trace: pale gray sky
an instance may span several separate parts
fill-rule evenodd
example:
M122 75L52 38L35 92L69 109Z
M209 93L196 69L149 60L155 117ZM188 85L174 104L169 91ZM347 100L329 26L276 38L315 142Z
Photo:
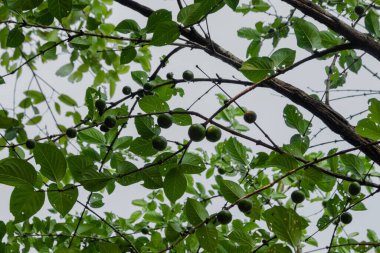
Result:
M295 131L286 127L282 115L282 110L287 103L291 103L288 99L279 96L269 89L258 89L239 100L239 104L257 112L258 116L258 124L267 131L273 140L278 144L287 143ZM237 30L242 27L253 27L258 20L268 20L267 16L256 13L251 13L245 16L233 13L229 8L224 8L216 14L210 16L209 21L212 39L216 41L242 59L245 59L245 53L249 41L236 37ZM244 79L237 71L220 61L209 56L201 51L184 49L170 59L170 64L160 73L165 74L170 71L179 77L185 69L189 69L193 71L196 77L204 77L195 67L196 63L211 76L218 74L226 78L234 76ZM65 79L56 77L54 73L61 66L67 62L67 56L63 55L58 61L43 65L39 65L37 72L60 92L68 94L79 102L83 101L85 90L92 82L92 76L87 76L79 83L72 84ZM307 91L307 87L320 90L324 88L325 73L323 68L332 61L327 62L317 61L309 62L294 70L287 73L279 78ZM109 196L105 194L103 211L111 211L121 216L125 217L136 208L130 204L130 200L144 197L147 191L138 185L123 187L117 185L115 192ZM361 212L352 212L354 219L352 223L345 228L348 234L355 231L361 232L357 238L365 239L366 228L374 229L380 236L380 221L377 214L380 196L375 196L364 203L369 211ZM16 88L14 77L6 79L6 85L0 86L0 101L2 106L12 109L13 99L13 90L16 89L16 105L25 97L21 94L28 86L31 76L27 68L24 68L24 75L17 83ZM170 102L171 108L180 107L186 108L198 97L210 87L210 83L182 84L186 92L186 98L177 97ZM380 81L372 77L364 69L357 75L350 72L345 87L353 89L378 89ZM344 100L340 100L332 103L332 107L345 116L351 115L367 108L366 98L360 97ZM116 3L111 20L115 24L124 19L136 19L143 28L146 23L146 19L138 14ZM205 116L211 114L219 107L214 91L210 93L192 109L202 112ZM0 185L0 189L3 205L0 206L0 220L7 220L13 218L8 209L9 198L12 188ZM160 1L140 0L142 4L148 5L153 9L165 8L173 10L176 14L177 6L175 0ZM178 127L174 130L163 130L163 135L169 139L180 139L187 135L187 127ZM167 53L172 49L151 47L153 56L152 65L153 69L158 65L160 56ZM332 232L331 228L317 234L316 238L322 247L328 244ZM320 203L308 204L304 207L299 209L300 214L309 215L321 209ZM339 138L340 137L326 130L312 144ZM51 133L57 133L50 115L45 114L43 127L47 126ZM374 70L379 69L379 63L371 57L364 57L363 62ZM117 87L120 95L123 84L128 84L136 88L128 73ZM289 47L296 50L294 37L281 42L279 47ZM236 94L243 88L226 84L224 87L230 95ZM278 0L275 4L283 15L288 15L288 7ZM198 146L213 151L213 144L202 142L191 146L192 150ZM43 217L49 214L47 210L50 206L46 198L45 206L37 215ZM325 125L316 118L313 122L313 133ZM252 129L248 134L256 138L265 139L256 129ZM314 232L316 228L314 224L321 214L309 218L314 222L309 228L309 232ZM271 46L267 44L261 52L262 57L271 53ZM305 51L297 49L297 59L301 59L309 54ZM209 209L211 213L220 209L222 202L218 202ZM72 123L71 119L60 117L60 122L68 126ZM247 142L241 141L255 151L264 150ZM88 193L81 192L80 199L85 200ZM31 133L37 134L39 130L31 126ZM306 119L310 118L311 114L302 110ZM352 120L353 124L359 119L364 118L364 115ZM131 69L136 70L140 68L135 63ZM5 157L5 151L0 151L0 157ZM133 124L127 129L135 132ZM338 147L350 147L345 144L339 144ZM32 83L32 88L37 89L36 83ZM75 210L81 210L80 206L76 205ZM330 96L344 95L341 93ZM113 100L118 99L118 94Z

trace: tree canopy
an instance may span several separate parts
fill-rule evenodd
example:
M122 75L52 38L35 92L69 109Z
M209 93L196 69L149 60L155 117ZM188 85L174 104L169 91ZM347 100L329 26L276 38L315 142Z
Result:
M154 9L148 1L126 0L3 0L0 4L0 44L1 48L0 93L7 87L15 90L0 105L0 184L12 189L8 206L13 219L0 221L0 252L187 252L241 252L276 253L325 251L330 252L380 252L379 230L365 229L366 234L346 233L345 228L355 222L355 212L368 213L365 201L380 192L380 100L376 98L380 91L355 84L356 89L347 89L351 75L362 73L379 83L380 40L380 0L193 0L172 0L174 9ZM284 126L277 129L287 135L285 144L277 142L261 122L274 120L272 115L262 115L249 103L241 101L246 97L252 98L264 88L286 99L287 103L281 110ZM254 14L251 22L238 29L232 40L243 39L249 42L245 55L236 56L224 47L225 41L215 41L209 20L227 9L230 14L219 26L226 25L230 18L240 18ZM177 56L182 61L195 52L205 53L201 61L217 60L229 67L235 75L202 68L201 64L184 68L180 74L166 71ZM127 193L121 200L135 206L135 211L126 210L124 216L102 211L107 198L120 188L141 189L148 193L142 199ZM306 91L284 75L295 71L305 83L314 76L324 76L324 82ZM352 104L352 114L346 117L332 105L333 100L358 97L358 104ZM65 93L57 85L58 80L73 83L87 82ZM299 69L310 62L318 62L321 68L305 73ZM119 22L114 22L113 12L121 8L126 16ZM47 81L43 75L48 72L54 72L57 82ZM331 131L329 141L322 141L319 134L324 131ZM308 216L301 212L312 205L314 214ZM328 245L317 240L322 232L328 240ZM179 104L189 98L196 98L190 106ZM131 13L140 14L144 21L136 20ZM312 124L318 120L324 126L319 129ZM204 107L217 108L210 115ZM30 79L29 83L17 84L26 77ZM367 109L357 113L360 104ZM378 65L366 65L366 59ZM197 84L202 84L208 90L201 90ZM41 217L41 208L49 214ZM194 106L203 101L203 108ZM82 100L74 99L79 92Z

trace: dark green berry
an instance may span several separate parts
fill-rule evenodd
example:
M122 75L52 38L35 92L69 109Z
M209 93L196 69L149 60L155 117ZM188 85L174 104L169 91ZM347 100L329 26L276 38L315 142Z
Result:
M351 223L352 219L352 215L350 213L346 212L345 212L341 214L340 219L342 223L347 224Z
M109 128L104 124L103 123L100 127L100 130L103 132L108 132L109 130Z
M354 196L358 195L361 191L361 187L359 183L355 182L351 182L353 183L350 183L348 190L350 194L350 195Z
M182 76L185 81L192 81L194 79L194 75L192 71L188 70L187 70L185 71L184 71Z
M152 144L153 148L159 151L161 151L165 150L167 146L167 142L166 138L165 138L161 136L156 136L152 138Z
M200 124L194 124L189 127L188 134L191 140L197 142L198 142L204 139L206 134L206 130L204 126Z
M250 124L255 122L257 118L257 114L254 112L252 111L248 111L244 113L244 119L247 123L251 123Z
M292 201L297 204L302 203L305 199L305 195L302 191L298 190L292 192L291 197Z
M145 234L149 234L149 229L145 227L144 226L141 230L141 233L147 235Z
M128 95L131 94L132 91L130 86L124 86L122 90L122 91L124 95Z
M166 77L168 78L166 79L173 79L174 78L174 74L172 72L168 72L170 73L167 73Z
M111 115L109 117L108 115L105 119L104 123L108 128L112 128L116 126L117 123L116 118L115 116Z
M66 133L67 137L71 138L75 138L77 135L77 130L74 128L68 128L66 131Z
M144 89L140 89L136 91L137 96L141 98L144 97L145 93L144 94Z
M165 128L165 129L169 128L172 124L173 123L172 116L166 113L164 114L160 114L157 118L157 123L161 128Z
M224 210L220 211L217 215L217 219L219 222L220 223L225 225L230 223L232 220L232 214L227 210Z
M143 86L143 89L146 91L151 91L152 90L154 86L153 85L149 83L145 83Z
M251 200L247 199L243 199L238 202L238 207L240 211L244 213L248 213L252 210L253 204Z
M104 100L100 99L99 99L95 101L95 107L97 108L98 112L103 112L106 108L106 102Z
M357 5L357 7L356 5L354 9L355 13L359 16L362 16L364 13L365 12L365 8L363 6L359 5Z
M36 145L36 141L32 139L28 139L25 144L28 149L34 149Z
M207 128L206 133L206 139L211 142L215 142L219 141L222 135L221 129L215 126L211 126Z

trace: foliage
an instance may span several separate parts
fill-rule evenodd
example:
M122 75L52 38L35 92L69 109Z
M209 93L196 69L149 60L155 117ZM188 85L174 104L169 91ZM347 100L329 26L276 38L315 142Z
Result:
M14 219L0 222L0 252L96 252L302 252L303 248L327 248L337 252L380 252L380 246L377 232L369 229L364 242L342 232L352 218L351 213L368 210L363 202L380 191L379 177L380 151L376 141L380 140L380 101L372 97L368 102L368 115L353 126L329 105L329 94L345 85L347 74L368 71L378 77L362 60L359 49L380 61L379 1L335 1L283 0L290 7L288 16L277 14L276 6L266 0L211 0L177 1L179 10L160 9L155 10L131 0L5 0L0 3L1 74L0 88L12 85L11 79L31 75L36 88L24 85L13 110L0 104L0 183L12 188L9 209ZM241 97L263 87L270 88L291 100L283 109L283 121L293 135L287 143L276 144L267 130L260 127L262 115L238 103ZM237 69L246 80L201 77L189 70L173 75L163 73L171 57L184 48L199 49ZM269 16L237 31L237 36L249 41L245 60L239 59L211 40L208 18L227 9L237 17L252 13ZM318 60L327 66L319 72L326 75L322 99L276 78L311 60ZM190 94L181 84L204 82L223 92L217 95L219 109L210 116L190 108L173 107L173 101L187 98ZM127 211L125 218L99 210L116 188L142 187L148 193L142 200L128 194L124 200L136 207L136 211ZM64 63L55 70L56 77L74 83L89 81L82 101L76 101L71 94L60 93L57 87L46 82L40 75L41 68L50 71L57 62ZM314 116L353 147L346 149L334 145L339 141L310 145L317 135L313 126ZM114 7L137 12L147 17L145 25L129 18L115 24L110 21ZM299 210L312 203L322 205L316 222L303 215ZM319 245L314 236L329 227L334 229L330 245ZM152 53L157 47L170 48L170 52L161 58L158 68L152 68ZM221 87L227 83L244 86L240 92L232 96ZM175 141L165 128L175 131L190 130L189 135ZM232 222L219 222L216 215L222 210L233 215ZM193 148L195 142L207 143L215 149ZM127 75L135 83L123 88L122 84ZM244 198L248 206L240 213L237 206ZM40 218L39 210L47 208L50 216ZM263 137L258 140L247 132L253 129ZM301 196L293 203L289 193L295 191ZM291 48L281 46L285 39L293 43ZM329 22L329 15L333 15L338 28ZM265 53L263 47L269 45L272 53ZM341 214L351 219L340 223ZM353 24L346 28L343 17ZM208 91L199 96L195 103L203 99ZM46 114L52 117L54 124L48 122Z

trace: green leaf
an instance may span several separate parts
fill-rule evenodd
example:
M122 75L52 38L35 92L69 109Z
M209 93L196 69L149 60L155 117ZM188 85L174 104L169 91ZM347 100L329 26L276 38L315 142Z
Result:
M300 243L304 229L308 227L308 222L302 217L297 214L294 210L280 206L276 206L267 210L262 214L270 230L280 239L288 243L294 247L292 248L296 248L299 243Z
M362 136L365 137L369 138L373 140L379 140L380 138L380 124L374 122L369 119L361 119L357 124L356 128L356 132Z
M365 26L368 31L372 34L378 37L379 35L380 37L380 26L379 15L371 8L365 17Z
M169 107L168 104L157 96L153 95L148 95L150 96L145 96L141 99L140 99L138 103L140 107L144 112L149 113L161 112L165 112L169 111Z
M276 51L271 55L271 59L273 60L275 69L276 68L280 68L283 69L288 67L292 65L294 62L296 54L296 51L293 50L288 48L283 48Z
M91 45L89 39L81 37L76 37L70 41L70 46L74 48L75 49L80 50L84 50L88 49Z
M187 186L187 181L185 176L183 172L181 172L181 169L174 168L169 171L166 175L164 181L164 190L165 194L169 200L173 203L177 200L182 197L186 190Z
M22 32L17 28L13 28L9 33L7 39L7 44L6 42L7 47L10 47L15 48L21 46L25 39L25 37Z
M34 117L29 119L26 123L26 125L35 125L39 123L40 121L41 123L42 117L41 115L38 115Z
M82 186L87 190L93 192L99 191L103 189L113 177L104 174L99 172L94 169L87 169L82 173L81 178L79 181Z
M197 225L204 221L205 219L209 217L209 215L207 211L203 205L199 202L193 199L189 198L187 200L184 208L185 214L190 224L191 223L193 225Z
M122 161L118 161L116 166L116 170L118 174L122 175L125 174L130 174L119 178L117 178L117 182L122 185L125 186L131 185L136 183L142 181L142 178L141 173L137 172L138 168L132 163L124 160Z
M369 119L379 124L380 124L380 101L374 98L373 98L368 101L369 103L369 108L370 114L368 116Z
M10 211L15 218L16 223L27 220L39 211L42 207L44 203L45 197L45 192L41 191L36 191L31 187L22 187L18 188L14 188L11 195L10 202Z
M253 57L248 60L244 62L240 70L244 75L246 77L251 81L255 83L257 83L261 81L270 76L273 72L275 66L273 60L268 57Z
M220 188L220 191L223 196L228 202L233 203L245 195L245 192L240 185L232 181L226 180L218 180L218 184Z
M181 9L177 17L177 21L181 23L186 27L194 24L200 21L200 20L211 12L215 12L223 6L220 0L207 0L203 1L197 1L193 4L191 4Z
M71 184L68 184L61 189L60 190L56 184L50 184L49 186L47 196L48 194L48 199L50 203L54 208L57 211L63 216L65 216L72 208L76 202L78 197L78 188Z
M0 76L0 85L5 84L5 82L4 78Z
M81 141L86 142L92 144L99 144L97 145L105 144L106 142L106 140L103 134L98 130L94 128L90 128L79 132L78 135L78 137Z
M179 27L177 23L173 21L167 21L159 23L155 28L151 42L152 45L158 46L162 46L167 45L173 42L179 38L180 34Z
M343 154L345 155L340 155L340 159L341 161L345 166L348 170L358 177L359 177L360 179L364 172L365 174L365 169L363 161L357 156L352 154Z
M148 74L146 72L142 71L132 71L131 74L133 80L137 83L142 86L146 83L148 82L149 78Z
M150 168L146 170L143 170L140 172L144 181L143 187L150 189L158 189L163 187L163 184L162 177L159 170L155 167L154 168Z
M78 106L75 100L70 97L70 96L63 94L61 94L58 98L60 101L69 106L75 107Z
M201 227L196 230L196 236L199 242L200 246L204 249L209 252L216 252L216 251L218 244L218 232L214 224L209 223L209 224L202 225Z
M8 6L10 9L19 10L30 10L35 8L40 5L43 1L44 0L7 0Z
M22 159L12 158L7 158L0 161L0 183L8 185L17 187L25 185L34 185L37 177L37 173L32 165L26 161Z
M226 141L224 143L224 148L227 153L228 154L229 154L234 161L238 163L243 165L247 165L248 163L248 158L247 151L244 145L239 142L235 137L231 137Z
M321 43L324 48L330 48L336 46L340 44L342 44L342 40L334 33L330 31L321 31L320 33L321 39Z
M310 189L314 190L314 186L317 185L322 191L327 192L331 192L334 187L336 182L336 178L330 176L323 173L316 169L312 168L307 168L304 172L303 174L302 185L307 184L309 184L313 187Z
M48 8L50 13L59 20L63 19L61 18L67 17L70 13L72 9L72 0L48 0Z
M304 119L302 113L298 110L296 106L292 105L286 105L283 112L283 116L286 124L289 127L297 130L301 135L308 134L312 125L308 122L310 121Z
M294 21L294 25L293 25L297 41L297 46L301 48L305 49L311 52L319 48L321 48L321 37L318 29L314 24L299 18Z
M75 156L69 156L67 159L68 166L73 177L75 181L79 182L84 176L83 175L85 171L90 170L96 170L96 168L93 162L88 156L82 155L79 155Z
M224 0L224 1L232 10L236 10L237 7L239 3L239 0Z
M134 47L133 46L129 46L125 48L121 51L120 60L120 64L127 64L134 60L134 59L137 55L137 53Z
M243 27L238 30L237 35L242 38L248 39L249 40L260 41L260 33L258 32L254 29L246 27Z
M228 236L229 239L234 242L240 245L249 247L250 251L255 245L255 243L251 236L248 233L241 229L234 229Z
M69 74L73 71L74 67L74 64L70 63L69 63L67 64L66 64L62 66L57 70L55 74L58 76L63 77L67 77L65 76L71 75Z
M192 120L191 115L187 114L179 114L173 113L175 114L172 114L173 123L174 123L180 126L188 126L192 124ZM177 108L172 111L174 112L185 112L187 111L181 108Z
M273 244L275 245L271 245L267 250L266 253L292 253L292 251L289 247L282 244Z
M152 146L151 140L148 140L144 138L140 137L138 137L132 141L130 151L135 154L144 157L153 155L157 153L157 149L156 151Z
M5 117L0 116L0 129L8 129L18 125L19 123L16 119Z
M137 131L140 135L142 137L146 139L149 139L160 134L161 130L159 126L155 125L154 120L152 116L146 116L142 117L136 117L135 120L135 126L137 130Z
M202 173L205 169L206 171L206 167L204 163L202 158L198 155L191 153L186 153L183 158L181 164L179 164L179 167L183 173L188 174L197 174Z
M161 10L154 11L148 18L147 24L145 29L146 29L148 33L150 33L154 31L157 25L161 23L162 22L171 21L172 19L172 13L169 11L165 9L159 9Z
M269 167L277 167L285 171L288 171L296 168L299 167L299 163L294 157L287 154L280 154L276 153L271 156L271 157L266 163L265 165Z
M140 28L136 21L135 21L131 19L126 19L122 21L116 26L115 31L122 33L127 34L131 32L137 32L141 29Z
M40 172L46 177L53 181L59 182L65 176L66 170L66 162L65 158L63 154L55 145L43 143L38 143L33 151L35 160L38 165L42 166Z
M107 242L98 242L97 244L100 253L122 253L122 252L119 247L118 244Z

